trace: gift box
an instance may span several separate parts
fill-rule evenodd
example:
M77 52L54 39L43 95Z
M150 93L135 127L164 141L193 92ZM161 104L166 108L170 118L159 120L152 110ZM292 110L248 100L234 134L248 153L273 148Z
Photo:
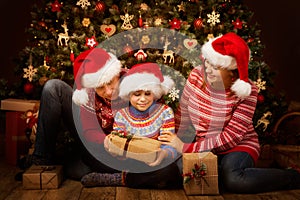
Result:
M55 189L59 188L60 184L62 183L63 177L63 173L62 166L58 165L48 166L40 166L32 165L23 175L23 188L26 189Z
M130 158L144 162L151 162L155 161L157 157L157 153L161 145L161 142L157 140L145 137L135 136L120 137L120 136L113 134L112 133L109 137L110 142L108 151L111 153L128 158Z
M1 100L1 110L18 111L24 112L28 110L34 110L35 107L38 106L39 102L38 100L31 100L15 99L9 98L11 99L7 99Z
M12 165L16 165L19 158L22 156L26 155L28 152L28 148L30 147L30 143L26 136L25 130L26 128L26 122L24 118L22 118L23 112L12 112L8 111L7 113L6 111L6 118L5 125L6 123L5 132L5 159L7 163Z
M217 160L217 156L210 152L204 152L202 153L183 153L182 159L183 163L183 172L184 182L183 184L186 195L219 195L218 180L218 173Z

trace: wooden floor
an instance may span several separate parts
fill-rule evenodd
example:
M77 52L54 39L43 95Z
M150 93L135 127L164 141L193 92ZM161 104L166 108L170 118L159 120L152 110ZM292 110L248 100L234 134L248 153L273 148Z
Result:
M68 179L64 181L59 189L43 190L29 190L23 189L22 182L14 179L15 175L21 170L15 166L9 165L5 162L4 149L5 144L4 137L0 137L0 200L70 200L96 200L100 199L107 200L161 200L235 200L300 200L300 190L279 191L275 192L256 194L257 195L249 194L242 195L238 194L224 194L216 196L186 196L184 190L160 190L138 189L134 189L123 187L108 187L86 188L83 187L80 182Z

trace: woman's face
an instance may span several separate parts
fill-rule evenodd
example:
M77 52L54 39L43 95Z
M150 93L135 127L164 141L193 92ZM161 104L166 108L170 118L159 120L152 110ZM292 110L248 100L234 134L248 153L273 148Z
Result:
M146 91L141 90L130 93L130 97L129 100L132 106L136 108L136 109L140 111L144 111L148 109L152 104L154 100L154 94L150 91Z
M205 60L205 69L206 79L209 84L213 87L217 89L219 89L226 88L224 89L230 88L230 87L232 83L232 79L234 76L233 72L230 70L224 69L219 66L212 65L209 61Z
M103 98L110 100L114 100L117 99L119 91L119 75L117 75L108 83L97 88L95 88L96 93Z

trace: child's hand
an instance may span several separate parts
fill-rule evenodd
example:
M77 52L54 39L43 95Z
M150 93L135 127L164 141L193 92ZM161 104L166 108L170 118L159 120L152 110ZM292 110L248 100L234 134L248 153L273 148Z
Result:
M162 144L168 145L176 149L178 151L176 152L182 153L182 151L184 144L177 136L177 135L170 132L164 132L163 134L158 137L158 140L162 142Z
M157 158L154 162L150 163L145 163L148 164L150 166L156 166L160 164L164 158L168 156L168 154L166 150L163 150L161 149L157 152L158 154Z

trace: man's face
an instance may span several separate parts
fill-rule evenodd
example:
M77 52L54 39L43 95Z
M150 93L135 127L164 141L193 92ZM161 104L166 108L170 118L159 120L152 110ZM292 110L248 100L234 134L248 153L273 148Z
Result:
M97 88L95 88L96 93L101 97L109 100L113 100L117 99L119 91L119 75L117 75L108 83L101 86Z

